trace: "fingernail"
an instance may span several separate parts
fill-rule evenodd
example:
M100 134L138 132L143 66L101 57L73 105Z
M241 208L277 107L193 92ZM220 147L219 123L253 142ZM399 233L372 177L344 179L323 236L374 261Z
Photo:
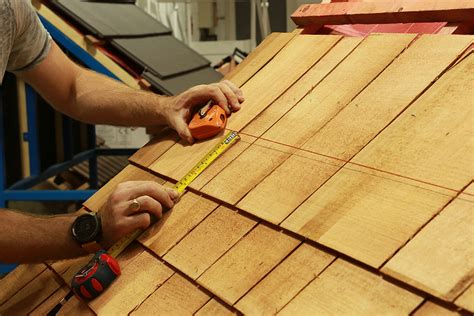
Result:
M176 199L179 195L177 191L173 190L170 191L170 196L172 199Z

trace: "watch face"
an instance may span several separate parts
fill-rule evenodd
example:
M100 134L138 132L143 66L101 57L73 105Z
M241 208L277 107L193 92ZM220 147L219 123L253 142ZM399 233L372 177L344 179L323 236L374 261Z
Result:
M95 240L99 233L100 225L97 217L93 215L89 214L85 214L78 217L75 221L72 227L72 232L73 238L82 244L90 242Z

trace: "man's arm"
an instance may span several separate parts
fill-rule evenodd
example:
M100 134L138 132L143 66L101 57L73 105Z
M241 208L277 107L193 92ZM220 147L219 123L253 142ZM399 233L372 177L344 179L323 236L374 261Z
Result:
M36 216L5 209L0 209L0 263L15 263L40 262L45 260L70 258L87 254L72 237L71 227L79 212L75 214L52 216ZM132 181L119 184L99 212L102 222L102 234L99 244L106 249L123 236L139 228L145 229L150 226L152 216L158 219L162 216L163 209L171 209L178 194L173 190L162 186L155 182L149 181ZM137 199L141 207L138 211L130 208L132 199Z
M54 41L48 55L41 63L30 70L16 73L30 84L49 102L58 110L81 121L97 124L106 124L126 126L141 126L168 125L176 130L182 138L192 143L193 141L187 126L193 107L201 105L212 99L224 109L229 114L240 109L240 104L243 100L242 92L229 81L208 85L201 85L190 89L177 96L171 97L162 96L149 92L134 90L119 82L83 68L75 64L61 51Z

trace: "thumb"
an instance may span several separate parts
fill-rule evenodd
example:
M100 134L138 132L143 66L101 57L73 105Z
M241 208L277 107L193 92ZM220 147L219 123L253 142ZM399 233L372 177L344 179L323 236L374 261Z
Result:
M194 144L194 140L189 130L188 126L184 120L180 119L175 119L174 122L173 126L174 128L182 139L186 141L190 144Z

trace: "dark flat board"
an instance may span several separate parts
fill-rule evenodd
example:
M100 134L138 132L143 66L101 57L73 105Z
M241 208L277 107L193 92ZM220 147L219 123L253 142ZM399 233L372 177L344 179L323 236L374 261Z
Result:
M148 72L143 72L143 77L151 84L157 89L168 95L176 95L196 85L203 84L207 84L216 82L220 81L223 77L222 75L211 67L206 67L198 70L173 77L164 80Z
M128 3L117 3L95 2L80 0L56 0L52 2L57 8L94 35L100 38L113 37L127 37L151 35L166 34L171 34L171 30L167 28L136 5Z
M140 38L112 39L111 44L122 53L126 55L154 75L163 79L173 76L205 67L210 65L209 61L177 39L170 35L158 36Z

